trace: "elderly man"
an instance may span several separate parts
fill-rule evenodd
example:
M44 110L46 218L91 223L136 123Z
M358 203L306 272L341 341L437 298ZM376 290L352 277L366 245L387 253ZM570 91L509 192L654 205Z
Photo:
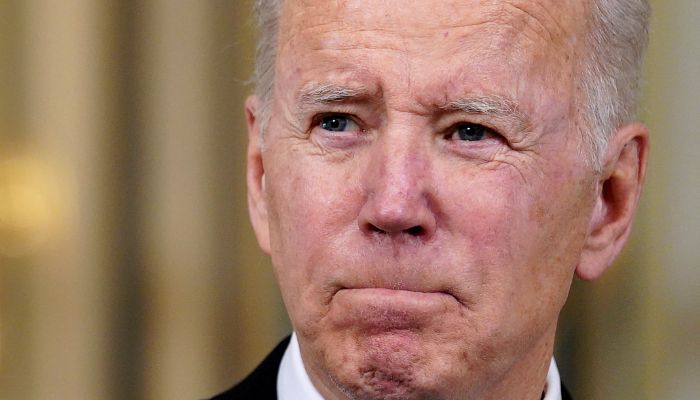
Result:
M600 276L616 257L628 236L644 177L648 145L647 128L633 121L639 71L645 45L649 10L645 0L336 0L259 0L258 11L261 33L256 73L258 91L245 103L249 134L248 164L249 210L259 245L270 255L294 331L253 374L220 398L348 399L566 399L552 356L558 315L566 299L573 275L589 280Z

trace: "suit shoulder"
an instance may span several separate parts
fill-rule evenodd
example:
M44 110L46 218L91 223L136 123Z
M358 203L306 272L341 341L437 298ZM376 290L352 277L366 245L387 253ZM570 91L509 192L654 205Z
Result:
M277 387L277 377L281 361L290 341L290 337L288 336L278 344L266 358L257 366L253 372L240 382L226 391L213 397L212 400L230 400L237 399L241 400L248 399L268 399L273 400L277 398L276 385Z

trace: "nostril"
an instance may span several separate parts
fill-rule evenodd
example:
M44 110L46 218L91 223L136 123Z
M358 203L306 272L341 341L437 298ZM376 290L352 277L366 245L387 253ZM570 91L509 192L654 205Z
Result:
M404 230L403 232L411 236L421 236L425 234L425 230L421 225L417 225ZM367 224L366 227L369 232L375 233L386 234L390 234L391 232L381 228L373 224Z
M373 224L367 224L368 230L373 233L387 233L382 229Z
M424 229L422 226L418 225L417 225L406 230L406 231L409 235L416 236L420 236L424 234Z

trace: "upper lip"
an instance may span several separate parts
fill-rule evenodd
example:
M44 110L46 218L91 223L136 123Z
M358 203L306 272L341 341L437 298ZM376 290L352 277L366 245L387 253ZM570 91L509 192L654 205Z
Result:
M366 286L349 286L341 287L337 290L350 289L350 290L357 289L380 289L401 291L421 293L445 293L449 294L446 290L421 288L413 287L409 287L401 285L392 286L374 285L368 285Z
M447 288L440 284L428 282L420 279L384 279L377 277L375 277L369 282L346 283L340 287L344 289L381 289L398 290L418 292L428 293L437 292L446 292Z
M459 302L462 303L462 301L450 291L441 287L432 287L424 284L422 285L415 285L398 284L394 285L351 285L338 287L334 292L334 294L344 290L380 289L401 292L412 292L418 294L438 294L447 295L452 297Z

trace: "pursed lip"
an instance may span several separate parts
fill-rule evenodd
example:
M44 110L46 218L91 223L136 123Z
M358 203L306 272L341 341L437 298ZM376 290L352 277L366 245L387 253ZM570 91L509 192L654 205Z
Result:
M416 277L404 277L401 279L378 276L373 276L368 279L361 279L354 282L337 282L338 286L335 287L335 292L343 290L371 290L393 292L402 292L422 294L439 294L452 295L451 291L446 285L435 282L428 282L427 280Z
M331 314L339 327L356 329L361 329L366 332L382 332L400 330L410 330L438 324L445 313L453 313L459 309L460 304L454 296L442 291L420 291L375 287L360 287L358 288L342 288L335 293L331 302L331 309L336 311Z
M412 302L410 301L423 302L439 301L444 302L447 300L453 301L466 308L472 309L472 305L464 301L451 290L441 286L419 285L396 284L389 286L379 285L381 286L366 285L338 286L332 292L331 299L340 293L346 292L355 296L360 296L386 302L395 301Z
M451 300L459 302L457 298L449 292L440 290L417 290L402 288L397 288L375 287L367 286L369 287L344 287L337 290L335 294L348 295L359 298L363 298L369 301L373 300L377 302L385 303L389 302L394 303L402 303L408 305L415 302L418 305L436 301L440 301Z
M411 289L400 286L394 287L372 286L367 286L365 287L361 286L359 287L341 287L335 292L339 292L344 290L359 291L369 291L377 294L386 295L439 295L452 295L445 290L421 290Z

